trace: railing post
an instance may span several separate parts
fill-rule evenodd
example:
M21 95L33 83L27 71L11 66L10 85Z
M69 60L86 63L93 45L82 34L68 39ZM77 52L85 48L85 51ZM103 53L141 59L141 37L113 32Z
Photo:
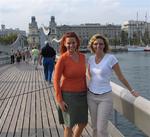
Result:
M114 108L113 110L113 121L115 126L117 127L118 123L117 120L117 112Z

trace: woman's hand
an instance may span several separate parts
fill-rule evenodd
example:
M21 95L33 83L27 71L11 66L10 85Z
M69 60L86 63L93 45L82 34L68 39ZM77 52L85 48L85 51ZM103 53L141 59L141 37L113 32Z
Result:
M140 96L138 95L140 94L136 91L135 90L131 91L131 94L136 97Z
M67 111L68 107L68 106L64 101L60 101L62 102L59 102L59 105L62 111Z

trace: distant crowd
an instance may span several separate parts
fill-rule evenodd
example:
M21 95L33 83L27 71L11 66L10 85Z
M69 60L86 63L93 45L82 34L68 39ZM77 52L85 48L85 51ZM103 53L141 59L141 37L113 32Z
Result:
M31 51L29 48L28 48L21 50L14 51L12 48L11 53L11 57L10 55L11 59L11 64L18 63L19 65L20 62L24 62L29 63L29 60L30 62L33 58L33 61L36 55L38 59L39 54L39 50L35 47L34 48L33 47Z

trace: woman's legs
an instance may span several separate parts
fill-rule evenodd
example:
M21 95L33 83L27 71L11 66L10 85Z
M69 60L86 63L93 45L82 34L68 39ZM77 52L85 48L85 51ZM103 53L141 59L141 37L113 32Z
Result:
M112 111L113 104L112 101L112 95L111 93L112 92L100 95L94 95L90 93L88 93L88 101L89 109L91 117L91 120L93 132L93 137L108 137L107 127L108 123L108 121L110 114Z
M88 93L88 105L91 118L91 124L93 132L92 135L93 137L97 137L97 114L98 104L95 100L94 102L95 97L96 96L94 96L90 93Z
M64 137L80 137L84 128L86 127L86 124L77 124L74 128L74 132L73 132L71 127L65 127L64 130Z
M72 128L70 127L65 127L64 130L64 137L72 137L73 135Z
M86 124L77 124L75 127L73 137L80 137L84 128L86 127Z
M97 137L108 137L108 133L107 129L108 125L108 121L110 114L112 111L112 106L113 106L110 98L110 100L109 100L107 99L103 101L98 105L98 110L97 114L98 112L97 123Z

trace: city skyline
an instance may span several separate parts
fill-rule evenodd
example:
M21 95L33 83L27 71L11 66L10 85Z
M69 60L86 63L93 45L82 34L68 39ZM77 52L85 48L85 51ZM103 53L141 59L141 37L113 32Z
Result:
M150 22L150 0L94 0L90 1L86 0L25 0L27 1L19 0L0 0L0 24L5 24L7 29L8 28L14 28L12 29L18 28L22 30L24 30L28 32L28 26L31 21L31 16L35 16L39 27L43 24L48 27L51 16L55 16L55 18L57 25L61 25L65 24L70 25L76 25L88 23L112 24L121 24L125 21L130 20L137 20L137 12L138 14L138 20L146 21L146 13L147 15L147 21Z

